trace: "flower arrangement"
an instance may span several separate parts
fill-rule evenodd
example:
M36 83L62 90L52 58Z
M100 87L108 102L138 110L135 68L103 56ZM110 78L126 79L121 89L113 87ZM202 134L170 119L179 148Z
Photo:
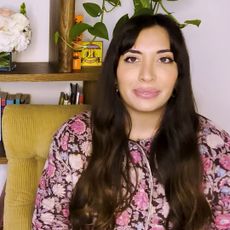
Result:
M26 49L30 43L31 41L31 30L29 21L27 17L26 16L26 7L24 2L20 7L20 12L15 12L9 9L5 8L0 8L0 53L3 52L20 52Z

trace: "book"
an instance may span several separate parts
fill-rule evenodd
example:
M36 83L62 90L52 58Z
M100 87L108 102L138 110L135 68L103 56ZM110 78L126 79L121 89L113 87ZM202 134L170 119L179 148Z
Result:
M1 97L0 99L0 145L2 142L1 143L2 140L2 115L1 102Z
M79 91L79 88L78 83L72 84L74 83L70 83L70 91L71 89L70 96L70 103L72 104L76 104L77 100L77 96Z
M64 95L63 105L67 105L71 104L70 101L70 95L66 93Z
M16 95L12 94L8 94L6 98L6 105L13 104L15 103L15 99Z
M64 95L65 93L64 92L60 92L59 100L58 104L61 105L65 104L64 103Z
M21 95L23 94L19 93L16 93L15 98L15 104L21 104Z
M21 94L20 100L20 104L29 104L30 102L30 94Z
M8 93L6 92L0 91L0 141L2 141L2 117L3 111L6 105L6 100Z
M8 93L6 92L0 91L0 95L1 105L1 113L3 113L3 111L6 105L6 100Z

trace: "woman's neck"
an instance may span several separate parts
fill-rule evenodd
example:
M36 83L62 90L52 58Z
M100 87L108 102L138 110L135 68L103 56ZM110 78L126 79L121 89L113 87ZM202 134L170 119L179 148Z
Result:
M132 124L131 131L129 137L129 139L134 140L139 140L151 138L155 135L156 132L159 127L162 115L162 113L158 114L148 113L132 113L131 115L130 113L131 123Z

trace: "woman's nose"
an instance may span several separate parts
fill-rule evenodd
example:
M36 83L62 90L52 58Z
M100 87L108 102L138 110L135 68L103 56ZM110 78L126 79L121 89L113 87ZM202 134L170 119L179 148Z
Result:
M139 76L139 80L142 81L150 81L155 80L153 79L157 76L155 76L156 72L155 74L154 66L153 62L147 61L143 61L140 69Z

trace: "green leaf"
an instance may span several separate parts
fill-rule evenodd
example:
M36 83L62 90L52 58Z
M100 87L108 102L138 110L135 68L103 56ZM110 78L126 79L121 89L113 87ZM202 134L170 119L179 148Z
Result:
M71 28L70 30L69 37L70 41L72 41L78 36L82 33L92 27L88 24L84 23L76 23L78 24L74 24Z
M146 14L152 15L153 14L153 10L152 10L148 8L143 8L139 10L134 13L134 16Z
M97 23L92 27L88 29L89 33L93 35L94 36L109 40L108 33L108 31L105 24L103 22L99 22Z
M24 15L26 15L26 6L24 2L20 5L20 13Z
M8 56L10 54L7 52L0 52L0 58L3 58Z
M146 8L150 8L151 2L150 0L140 0L143 7Z
M129 17L128 14L126 14L122 16L117 22L113 30L113 36L118 30L119 32L119 29L124 23L128 21Z
M59 40L60 35L58 31L57 30L54 34L54 43L57 44Z
M179 25L180 29L184 29L182 28L186 27L187 24L181 23Z
M133 0L134 8L134 12L136 12L142 9L143 8L150 8L151 7L150 0Z
M194 19L192 20L188 20L184 21L184 23L194 25L198 27L199 27L199 26L201 22L202 21L198 19Z
M121 1L119 0L107 0L105 1L109 3L113 6L121 6Z
M103 11L99 5L94 3L83 3L83 6L86 11L90 16L95 17L99 17L102 13Z

